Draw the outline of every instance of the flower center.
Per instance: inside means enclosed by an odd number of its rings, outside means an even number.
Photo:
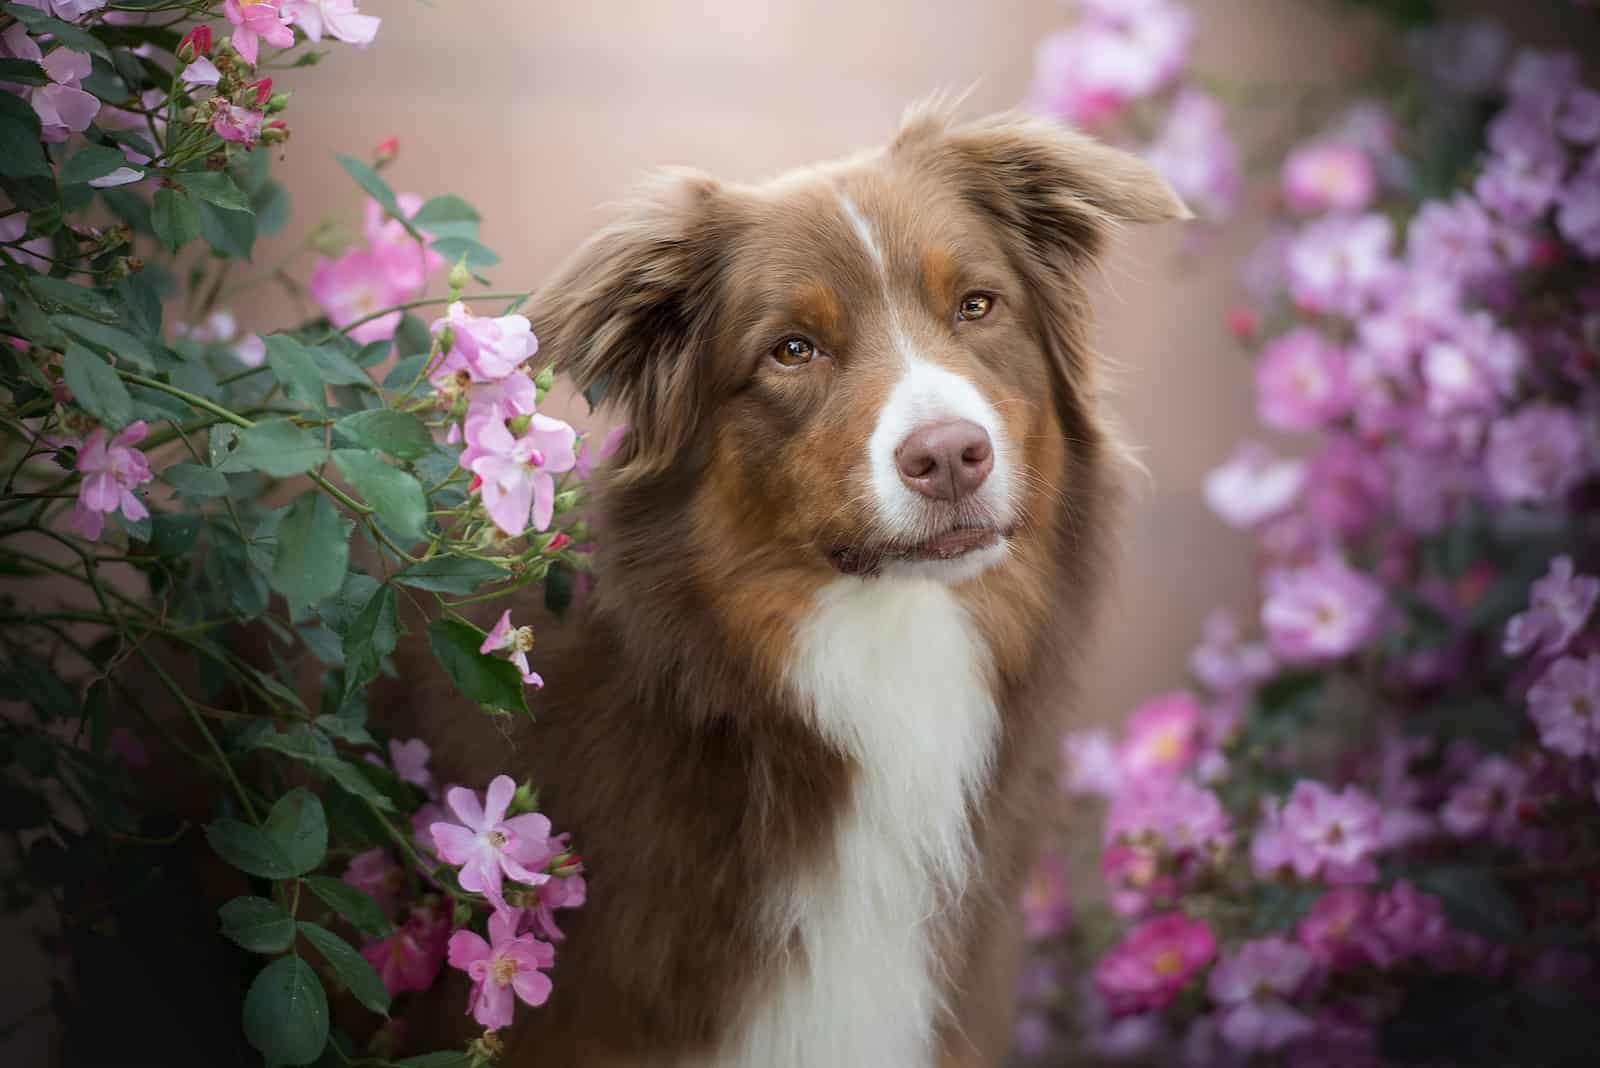
[[[532,651],[535,644],[535,638],[532,627],[528,626],[517,627],[512,633],[510,645],[517,651],[524,652]]]
[[[1183,969],[1182,957],[1176,949],[1168,949],[1157,954],[1152,964],[1153,970],[1158,977],[1165,979],[1171,978],[1181,973]]]
[[[1325,841],[1331,845],[1338,845],[1345,839],[1345,833],[1341,824],[1337,823],[1333,823],[1329,827],[1325,835]]]
[[[499,830],[492,830],[487,834],[487,839],[491,846],[496,849],[502,849],[508,842],[508,836],[503,832]]]
[[[495,958],[490,965],[489,973],[495,983],[502,986],[510,984],[517,972],[517,964],[511,957],[501,956]]]

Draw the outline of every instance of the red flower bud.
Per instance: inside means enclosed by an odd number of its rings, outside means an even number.
[[[268,77],[246,85],[243,90],[246,94],[253,90],[255,94],[255,107],[263,107],[272,96],[272,79]]]
[[[1227,311],[1225,321],[1230,334],[1240,341],[1249,342],[1255,338],[1259,329],[1259,320],[1254,310],[1246,305],[1241,304],[1234,306]]]
[[[469,484],[469,493],[477,492],[483,484],[483,480],[481,476],[475,474]]]
[[[379,164],[391,162],[398,155],[399,147],[399,141],[397,136],[390,136],[378,144],[373,151],[374,161]]]
[[[571,544],[572,538],[565,532],[558,532],[551,540],[547,548],[548,552],[555,552],[560,550]]]
[[[186,63],[192,62],[197,58],[209,55],[213,45],[212,31],[209,25],[200,25],[193,28],[181,40],[176,51],[177,58]]]

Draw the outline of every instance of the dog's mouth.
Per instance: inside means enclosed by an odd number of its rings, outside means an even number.
[[[955,560],[974,552],[992,548],[1015,534],[1015,527],[988,523],[957,525],[921,540],[884,543],[867,546],[837,546],[828,554],[833,566],[843,574],[875,574],[887,564],[898,561],[914,562]]]

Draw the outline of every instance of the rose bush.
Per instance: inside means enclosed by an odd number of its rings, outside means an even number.
[[[1576,54],[1518,49],[1492,24],[1415,28],[1367,75],[1394,93],[1328,112],[1325,127],[1285,151],[1272,182],[1279,227],[1244,267],[1248,300],[1228,313],[1228,326],[1253,355],[1261,423],[1305,438],[1287,457],[1251,441],[1206,481],[1206,498],[1219,517],[1254,536],[1261,598],[1253,628],[1218,614],[1192,657],[1194,689],[1151,700],[1121,732],[1083,731],[1064,741],[1064,792],[1105,803],[1098,861],[1104,888],[1062,935],[1066,881],[1057,874],[1032,884],[1025,909],[1051,918],[1024,983],[1023,1049],[1046,1063],[1068,1048],[1110,1059],[1198,1065],[1572,1065],[1592,1063],[1600,1014],[1600,380],[1600,93],[1584,84]],[[1123,136],[1155,129],[1149,153],[1187,197],[1205,206],[1235,203],[1238,155],[1186,64],[1187,9],[1172,0],[1083,5],[1082,20],[1043,47],[1035,105]],[[1070,59],[1108,34],[1122,43],[1100,66]],[[1170,143],[1184,143],[1214,162],[1168,161]],[[1381,5],[1414,16],[1428,5]]]
[[[0,720],[0,807],[5,810],[7,908],[55,905],[44,933],[67,964],[51,1004],[78,1048],[151,1034],[172,1063],[247,1041],[267,1064],[386,1063],[403,1052],[396,1001],[431,988],[447,963],[471,978],[470,1011],[485,1033],[471,1048],[398,1061],[436,1067],[490,1060],[497,1030],[547,997],[561,933],[555,912],[584,903],[582,862],[541,813],[532,786],[500,775],[485,792],[435,781],[424,742],[388,737],[367,721],[367,687],[391,666],[405,617],[426,619],[430,649],[463,696],[495,716],[526,715],[525,687],[540,685],[532,631],[490,602],[538,583],[559,612],[584,566],[585,527],[570,516],[596,458],[570,425],[538,409],[553,384],[517,295],[479,288],[497,258],[480,239],[480,216],[458,196],[395,193],[380,173],[396,146],[383,144],[370,162],[340,158],[365,204],[353,241],[312,233],[295,252],[321,251],[308,286],[318,318],[241,336],[229,302],[290,274],[250,263],[257,239],[289,227],[288,199],[268,167],[290,135],[293,71],[344,47],[372,44],[381,24],[350,0],[20,0],[0,4],[0,379],[9,396],[0,482],[4,698],[19,711]],[[163,938],[158,960],[185,946],[174,907],[194,879],[184,849],[201,841],[233,874],[204,877],[232,894],[201,926],[241,949],[153,1001],[157,1015],[118,1035],[111,1004],[144,1005],[138,979],[104,999],[111,939]],[[175,1019],[178,1002],[231,993],[230,967],[245,974],[209,1048],[199,1007]],[[170,775],[192,792],[181,805],[166,793]]]

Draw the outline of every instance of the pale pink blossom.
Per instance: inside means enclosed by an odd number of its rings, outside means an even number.
[[[1275,1051],[1312,1031],[1311,1019],[1290,1004],[1313,973],[1313,959],[1306,949],[1280,938],[1268,938],[1244,943],[1236,951],[1221,958],[1209,976],[1208,993],[1221,1010],[1220,1033],[1229,1044],[1243,1050]]]
[[[1144,152],[1146,158],[1199,217],[1213,221],[1225,220],[1236,210],[1242,193],[1242,174],[1238,148],[1226,129],[1226,111],[1214,96],[1188,86],[1178,94],[1150,146]]]
[[[519,918],[516,914],[497,912],[489,918],[489,941],[469,930],[457,930],[448,941],[448,961],[452,967],[465,971],[473,982],[467,1011],[483,1027],[492,1031],[507,1027],[512,1021],[516,999],[536,1008],[547,1000],[552,988],[550,978],[543,972],[554,964],[555,951],[552,946],[529,935],[515,935]]]
[[[1582,417],[1571,410],[1542,403],[1530,403],[1509,416],[1498,420],[1490,427],[1484,463],[1492,489],[1506,502],[1545,505],[1558,503],[1587,475],[1589,446]]]
[[[380,18],[359,13],[355,0],[282,0],[282,10],[292,24],[299,26],[311,41],[320,42],[324,33],[337,40],[364,48],[374,40],[381,22]]]
[[[1531,585],[1528,609],[1512,617],[1507,624],[1502,648],[1507,655],[1519,656],[1534,652],[1552,655],[1563,652],[1588,621],[1600,596],[1600,578],[1576,573],[1572,558],[1567,554],[1551,559],[1548,573]]]
[[[550,879],[548,874],[539,870],[551,857],[549,820],[539,813],[529,813],[508,819],[504,816],[517,788],[511,777],[502,775],[492,780],[486,793],[486,804],[471,790],[456,786],[446,793],[446,802],[460,823],[436,822],[429,827],[438,856],[447,863],[461,866],[459,877],[462,888],[483,894],[499,912],[509,910],[501,889],[505,878],[534,887]]]
[[[1337,794],[1322,783],[1301,779],[1281,806],[1274,798],[1263,804],[1263,818],[1251,842],[1253,869],[1259,878],[1268,879],[1287,869],[1303,879],[1320,878],[1333,885],[1372,882],[1378,873],[1373,858],[1382,845],[1382,808],[1369,796],[1352,785]]]
[[[1063,790],[1071,794],[1109,797],[1115,794],[1120,787],[1122,776],[1115,745],[1108,731],[1102,727],[1067,733],[1063,738],[1061,748],[1062,766],[1060,782]]]
[[[494,382],[523,369],[524,364],[537,353],[538,343],[525,316],[514,314],[495,318],[475,316],[461,301],[449,305],[447,315],[432,324],[432,332],[436,337],[449,330],[452,342],[434,373],[435,379],[465,370],[473,382]]]
[[[391,767],[400,779],[427,791],[432,789],[432,775],[429,766],[431,751],[426,742],[419,738],[402,741],[392,738],[388,744]]]
[[[375,899],[386,916],[392,916],[401,890],[404,884],[404,871],[387,850],[380,847],[369,850],[352,857],[341,879],[349,885],[366,893]]]
[[[97,540],[102,532],[105,516],[119,511],[129,521],[138,521],[149,517],[148,509],[132,490],[152,480],[153,476],[143,453],[134,446],[146,436],[147,424],[142,420],[133,423],[111,438],[104,427],[95,427],[77,452],[76,469],[81,478],[78,498],[70,523],[76,531],[91,540]]]
[[[1361,647],[1377,633],[1386,598],[1377,582],[1332,556],[1309,566],[1275,573],[1267,578],[1267,593],[1262,605],[1262,622],[1274,652],[1289,662],[1324,662],[1339,659]]]
[[[1395,269],[1390,254],[1395,232],[1392,222],[1384,215],[1370,214],[1356,217],[1329,216],[1307,224],[1294,238],[1287,252],[1287,268],[1290,291],[1296,304],[1309,311],[1356,317],[1364,312]]]
[[[450,916],[430,903],[419,903],[412,908],[404,924],[397,927],[389,937],[369,943],[360,952],[378,974],[392,997],[409,992],[422,993],[432,987],[444,962],[450,937]]]
[[[1228,461],[1208,474],[1203,487],[1206,503],[1214,513],[1234,527],[1248,528],[1286,512],[1299,495],[1306,479],[1304,461],[1283,459],[1257,443],[1247,442],[1238,447]]]
[[[522,894],[524,904],[522,924],[518,931],[529,931],[548,941],[558,943],[566,938],[555,920],[555,910],[581,907],[586,901],[586,881],[580,873],[562,876],[554,876],[547,882]],[[559,842],[565,835],[556,837]]]
[[[406,259],[383,249],[356,247],[334,260],[320,259],[314,267],[310,282],[310,293],[336,327],[345,328],[352,339],[361,344],[392,338],[402,316],[401,311],[394,311],[372,318],[373,314],[408,299],[412,295],[402,283],[410,267]]]
[[[1174,79],[1186,61],[1194,20],[1185,6],[1167,0],[1142,0],[1136,3],[1094,3],[1085,5],[1085,16],[1077,26],[1044,39],[1036,56],[1034,83],[1027,102],[1030,109],[1059,117],[1075,125],[1094,125],[1115,115],[1130,103],[1158,91]]]
[[[264,341],[258,334],[250,333],[241,338],[233,349],[234,356],[246,367],[253,368],[261,366],[264,362],[266,353]]]
[[[289,48],[294,42],[293,32],[277,0],[224,0],[223,14],[234,27],[232,41],[236,50],[246,63],[253,66],[258,62],[259,46],[262,41],[278,48]]]
[[[1227,695],[1238,693],[1270,677],[1277,669],[1277,660],[1265,643],[1244,641],[1240,636],[1238,626],[1230,613],[1220,609],[1209,615],[1203,625],[1203,642],[1191,653],[1190,666],[1197,679],[1215,693]]]
[[[468,446],[459,461],[478,477],[484,505],[492,521],[508,536],[517,537],[532,529],[540,531],[547,530],[554,514],[555,474],[571,470],[575,465],[576,432],[566,423],[541,414],[533,414],[523,435],[515,437],[505,422],[492,418],[468,419],[464,432]]]
[[[1021,905],[1026,936],[1032,940],[1049,939],[1064,933],[1070,923],[1072,912],[1065,864],[1060,855],[1053,850],[1047,848],[1038,859],[1030,876],[1023,888]]]
[[[1356,212],[1363,210],[1370,204],[1376,192],[1377,176],[1370,157],[1357,146],[1339,141],[1322,141],[1303,146],[1290,153],[1283,166],[1282,187],[1285,200],[1291,209],[1306,214],[1331,211]]]
[[[514,627],[511,622],[511,609],[506,609],[501,615],[486,636],[478,651],[483,655],[505,654],[507,658],[519,671],[525,684],[542,687],[543,681],[539,675],[531,670],[527,656],[536,641],[531,626]]]
[[[443,267],[445,262],[442,255],[413,236],[398,219],[391,217],[377,201],[368,198],[365,205],[363,231],[369,247],[383,258],[393,286],[419,296],[427,285],[428,277]],[[424,203],[423,197],[413,193],[401,192],[396,195],[396,205],[401,215],[408,219],[416,215]]]
[[[225,101],[217,100],[211,128],[222,140],[241,145],[247,149],[253,148],[260,137],[265,116],[262,111],[245,108]]]
[[[1296,927],[1296,939],[1320,965],[1338,971],[1356,968],[1375,959],[1374,952],[1378,937],[1374,928],[1375,902],[1370,892],[1360,887],[1347,886],[1333,889],[1322,895]]]
[[[221,72],[208,57],[200,56],[183,67],[179,79],[186,85],[192,87],[214,87],[220,82]]]
[[[1132,779],[1152,774],[1174,774],[1187,768],[1198,754],[1205,711],[1194,695],[1186,691],[1177,691],[1150,699],[1137,709],[1128,722],[1118,756],[1124,779]]]
[[[1519,827],[1517,810],[1528,777],[1522,768],[1499,755],[1490,755],[1481,761],[1466,780],[1455,787],[1439,812],[1440,822],[1452,833],[1460,837],[1486,835],[1502,841],[1509,840]]]
[[[1347,373],[1347,357],[1342,349],[1319,331],[1308,327],[1297,327],[1270,343],[1262,354],[1255,373],[1260,418],[1270,427],[1288,431],[1309,431],[1325,426],[1348,412],[1351,396]]]
[[[1569,757],[1600,756],[1600,653],[1590,653],[1585,659],[1572,656],[1557,659],[1529,689],[1527,696],[1529,711],[1537,728],[1541,742],[1550,749]]]

